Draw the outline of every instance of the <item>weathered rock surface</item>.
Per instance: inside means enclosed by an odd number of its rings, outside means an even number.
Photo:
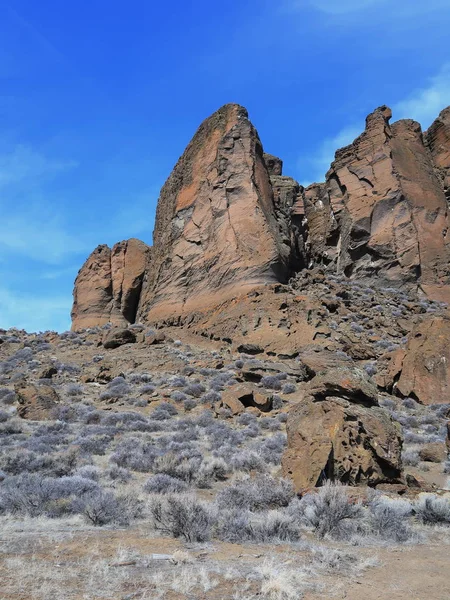
[[[389,392],[404,397],[411,397],[422,404],[428,404],[450,403],[450,371],[449,367],[450,355],[450,320],[447,315],[428,317],[417,324],[413,327],[405,347],[386,354],[379,361],[379,371],[375,377],[376,384]]]
[[[163,188],[158,202],[152,256],[152,270],[148,273],[138,313],[141,321],[156,321],[169,317],[191,313],[220,303],[260,284],[286,280],[288,274],[289,248],[280,237],[274,211],[273,194],[260,140],[243,107],[229,103],[204,121],[181,157]]]
[[[399,425],[394,422],[381,407],[367,408],[339,399],[316,401],[309,399],[293,407],[288,414],[287,428],[288,446],[282,458],[283,476],[292,478],[297,492],[322,484],[325,480],[338,481],[351,485],[363,484],[373,486],[383,483],[403,483],[401,457],[402,440]]]
[[[28,384],[16,387],[16,395],[19,406],[17,411],[19,416],[24,419],[35,420],[50,420],[54,419],[54,412],[60,401],[58,394],[53,387],[45,385]]]
[[[263,156],[268,172],[270,176],[281,176],[283,167],[283,161],[279,158],[273,155],[264,152]]]
[[[446,107],[440,114],[427,131],[425,135],[425,141],[431,153],[437,174],[448,202],[450,203],[450,107]]]
[[[71,314],[72,320],[72,329],[76,330],[96,326],[101,326],[110,321],[112,305],[111,249],[105,245],[100,245],[90,255],[80,270],[75,281],[73,296],[74,300]]]
[[[334,265],[337,270],[351,277],[374,275],[393,281],[420,281],[432,296],[433,286],[449,283],[449,247],[447,201],[434,168],[432,157],[425,145],[419,123],[409,120],[399,121],[390,126],[391,110],[384,105],[367,117],[365,132],[350,145],[336,152],[336,157],[329,170],[325,184],[315,184],[306,189],[304,195],[305,213],[308,220],[308,245],[313,261]],[[439,148],[443,146],[435,141],[437,159],[446,162]],[[445,128],[440,128],[439,135],[429,136],[430,140],[445,137]]]
[[[72,311],[72,329],[77,330],[89,327],[100,326],[110,322],[116,325],[124,325],[135,322],[136,314],[144,276],[149,266],[150,256],[150,247],[135,238],[115,244],[112,249],[105,245],[98,246],[88,258],[79,272],[75,282],[74,291],[74,301]]]
[[[133,238],[129,240],[120,242],[114,245],[111,251],[111,268],[112,282],[113,310],[121,315],[127,323],[134,323],[138,307],[144,276],[150,266],[150,247],[141,241]]]
[[[366,374],[359,370],[346,367],[339,367],[335,368],[331,368],[326,371],[315,376],[310,382],[304,393],[305,395],[314,398],[314,401],[326,400],[329,397],[337,397],[364,406],[378,406],[378,392],[376,387],[368,378]]]
[[[103,340],[103,347],[106,349],[113,349],[123,345],[136,342],[136,335],[133,331],[129,329],[117,328],[113,328],[105,333]]]
[[[426,320],[415,328],[411,334],[402,361],[397,363],[398,373],[392,372],[393,378],[397,379],[396,386],[396,392],[405,397],[412,397],[422,404],[429,404],[450,403],[450,318],[434,317]]]
[[[230,410],[233,415],[238,415],[245,411],[246,408],[252,407],[257,409],[262,412],[267,412],[271,410],[272,406],[272,399],[270,395],[262,393],[261,391],[247,384],[240,384],[228,389],[222,394],[222,398],[216,405],[216,410],[219,414],[222,408],[226,408]]]
[[[297,491],[322,484],[326,480],[339,481],[352,485],[364,484],[374,486],[383,483],[402,483],[402,468],[401,459],[402,439],[400,426],[378,405],[376,388],[361,371],[346,367],[330,368],[313,378],[301,391],[297,403],[288,413],[287,427],[288,445],[282,460],[283,474],[293,479]]]

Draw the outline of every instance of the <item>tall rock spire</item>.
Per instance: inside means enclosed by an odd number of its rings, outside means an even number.
[[[176,165],[171,175],[162,189],[157,208],[151,271],[148,275],[139,310],[140,320],[157,320],[195,311],[241,293],[256,285],[285,280],[290,251],[279,233],[274,211],[273,194],[260,140],[243,107],[228,103],[203,122]]]

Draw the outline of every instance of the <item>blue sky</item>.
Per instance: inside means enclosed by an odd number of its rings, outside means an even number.
[[[0,327],[18,326],[30,330],[67,329],[70,325],[73,279],[93,247],[136,236],[151,244],[158,191],[201,121],[224,103],[237,102],[247,107],[267,151],[284,158],[285,172],[305,184],[322,178],[337,148],[352,141],[363,129],[366,114],[383,103],[392,106],[395,118],[416,118],[425,128],[450,101],[449,0],[244,0],[216,3],[204,0],[155,2],[147,0],[66,0],[0,0],[0,197],[2,220],[0,231]]]

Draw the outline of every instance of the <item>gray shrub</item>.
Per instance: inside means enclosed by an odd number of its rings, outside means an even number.
[[[412,506],[408,501],[399,499],[393,499],[383,496],[373,498],[369,506],[370,510],[370,525],[372,532],[383,539],[398,542],[406,542],[414,535],[408,519],[412,512]]]
[[[292,504],[290,508],[292,513],[298,517],[304,524],[311,527],[320,538],[328,536],[337,540],[349,539],[360,527],[363,516],[363,509],[361,504],[352,502],[347,493],[344,486],[332,483],[327,483],[316,493],[307,494],[300,500]]]
[[[87,521],[96,526],[101,526],[115,523],[119,525],[127,525],[129,522],[129,515],[124,505],[112,492],[103,490],[95,490],[76,499],[73,504],[74,511],[83,515]]]
[[[188,485],[183,481],[175,477],[173,477],[164,473],[160,473],[153,476],[147,480],[143,487],[145,492],[159,494],[166,494],[181,493],[187,491]]]
[[[150,508],[155,529],[175,538],[181,538],[188,542],[204,542],[209,540],[211,536],[212,526],[216,519],[214,512],[211,507],[192,496],[185,494],[179,494],[175,495],[168,495],[155,498],[151,504]]]
[[[294,490],[291,482],[283,479],[276,479],[268,475],[258,475],[257,477],[244,479],[236,482],[228,486],[219,492],[217,496],[217,502],[220,507],[227,508],[233,508],[254,511],[283,507],[287,506],[294,496]]]
[[[260,382],[263,387],[267,389],[277,390],[281,390],[282,389],[282,385],[280,380],[277,376],[269,375],[262,377],[262,378]]]
[[[198,382],[193,382],[195,383],[190,383],[190,384],[183,388],[183,391],[186,395],[191,396],[199,399],[206,390],[206,388],[202,384]]]
[[[450,499],[443,497],[439,497],[433,494],[426,494],[419,498],[413,505],[413,511],[422,522],[429,525],[442,524],[450,525]]]
[[[412,449],[408,448],[410,449],[405,449],[402,454],[402,460],[404,465],[412,466],[416,466],[420,463],[419,455],[417,450]]]
[[[233,543],[288,543],[297,542],[301,537],[301,533],[299,524],[292,516],[285,512],[278,510],[266,511],[256,514],[247,510],[233,509],[219,510],[219,518],[215,528],[215,535],[221,540]]]

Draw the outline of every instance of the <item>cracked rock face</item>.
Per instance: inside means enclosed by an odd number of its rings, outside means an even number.
[[[420,403],[425,405],[450,403],[450,319],[446,317],[430,317],[417,325],[412,331],[405,349],[397,351],[385,359],[385,372],[380,374],[380,384],[386,378],[386,387],[390,388],[403,397],[412,397]]]
[[[450,203],[450,107],[448,107],[441,112],[439,116],[429,128],[425,135],[425,141],[432,155],[437,175],[440,181],[445,193],[447,201]]]
[[[144,275],[149,266],[150,254],[150,248],[140,240],[131,239],[115,244],[112,249],[105,245],[100,245],[92,252],[79,272],[75,282],[74,293],[74,301],[72,311],[72,329],[77,330],[90,327],[101,326],[109,322],[115,325],[126,325],[135,321]]]
[[[148,274],[138,313],[140,320],[156,321],[167,317],[196,311],[239,295],[260,284],[286,280],[290,248],[280,235],[275,216],[272,189],[258,134],[248,118],[247,111],[239,105],[230,104],[221,108],[203,123],[179,160],[161,192],[157,209],[151,270]],[[272,169],[279,169],[275,160]]]
[[[116,244],[111,251],[107,246],[99,246],[88,259],[78,275],[74,291],[73,328],[77,329],[111,322],[119,326],[135,322],[183,324],[199,320],[199,314],[220,316],[223,307],[230,311],[251,292],[262,285],[284,283],[296,274],[318,268],[352,279],[370,278],[374,285],[414,286],[433,300],[450,302],[450,241],[448,209],[450,174],[450,107],[443,111],[424,135],[415,121],[403,120],[390,125],[391,110],[383,105],[367,117],[365,131],[350,145],[337,151],[325,182],[314,184],[305,189],[290,177],[283,175],[283,160],[264,152],[258,135],[243,107],[228,103],[202,123],[163,187],[158,202],[152,249],[136,239]]]
[[[298,405],[290,412],[287,423],[288,447],[282,459],[283,475],[292,478],[297,492],[316,486],[324,480],[339,481],[349,485],[369,485],[374,488],[379,484],[388,483],[395,484],[403,482],[401,456],[402,440],[399,426],[380,408],[367,409],[342,400],[327,400],[322,402],[309,401]]]
[[[376,395],[370,391],[370,385],[365,383],[362,373],[352,373],[344,369],[338,378],[339,368],[329,377],[327,372],[311,381],[303,398],[288,412],[287,429],[288,444],[282,460],[283,475],[292,479],[297,492],[319,485],[325,480],[340,481],[349,485],[368,485],[375,487],[380,484],[398,484],[403,482],[401,455],[402,445],[401,428],[385,411],[376,405]]]
[[[409,120],[399,121],[390,126],[391,110],[384,105],[367,117],[365,131],[351,145],[339,150],[327,174],[326,183],[309,187],[305,192],[305,210],[309,225],[309,243],[313,260],[327,264],[332,261],[337,270],[351,277],[376,275],[392,281],[420,281],[431,293],[433,286],[449,282],[449,261],[448,208],[443,189],[437,176],[431,154],[425,146],[419,123]],[[435,143],[436,153],[441,157],[442,144]],[[446,130],[441,128],[435,138],[445,137]]]

